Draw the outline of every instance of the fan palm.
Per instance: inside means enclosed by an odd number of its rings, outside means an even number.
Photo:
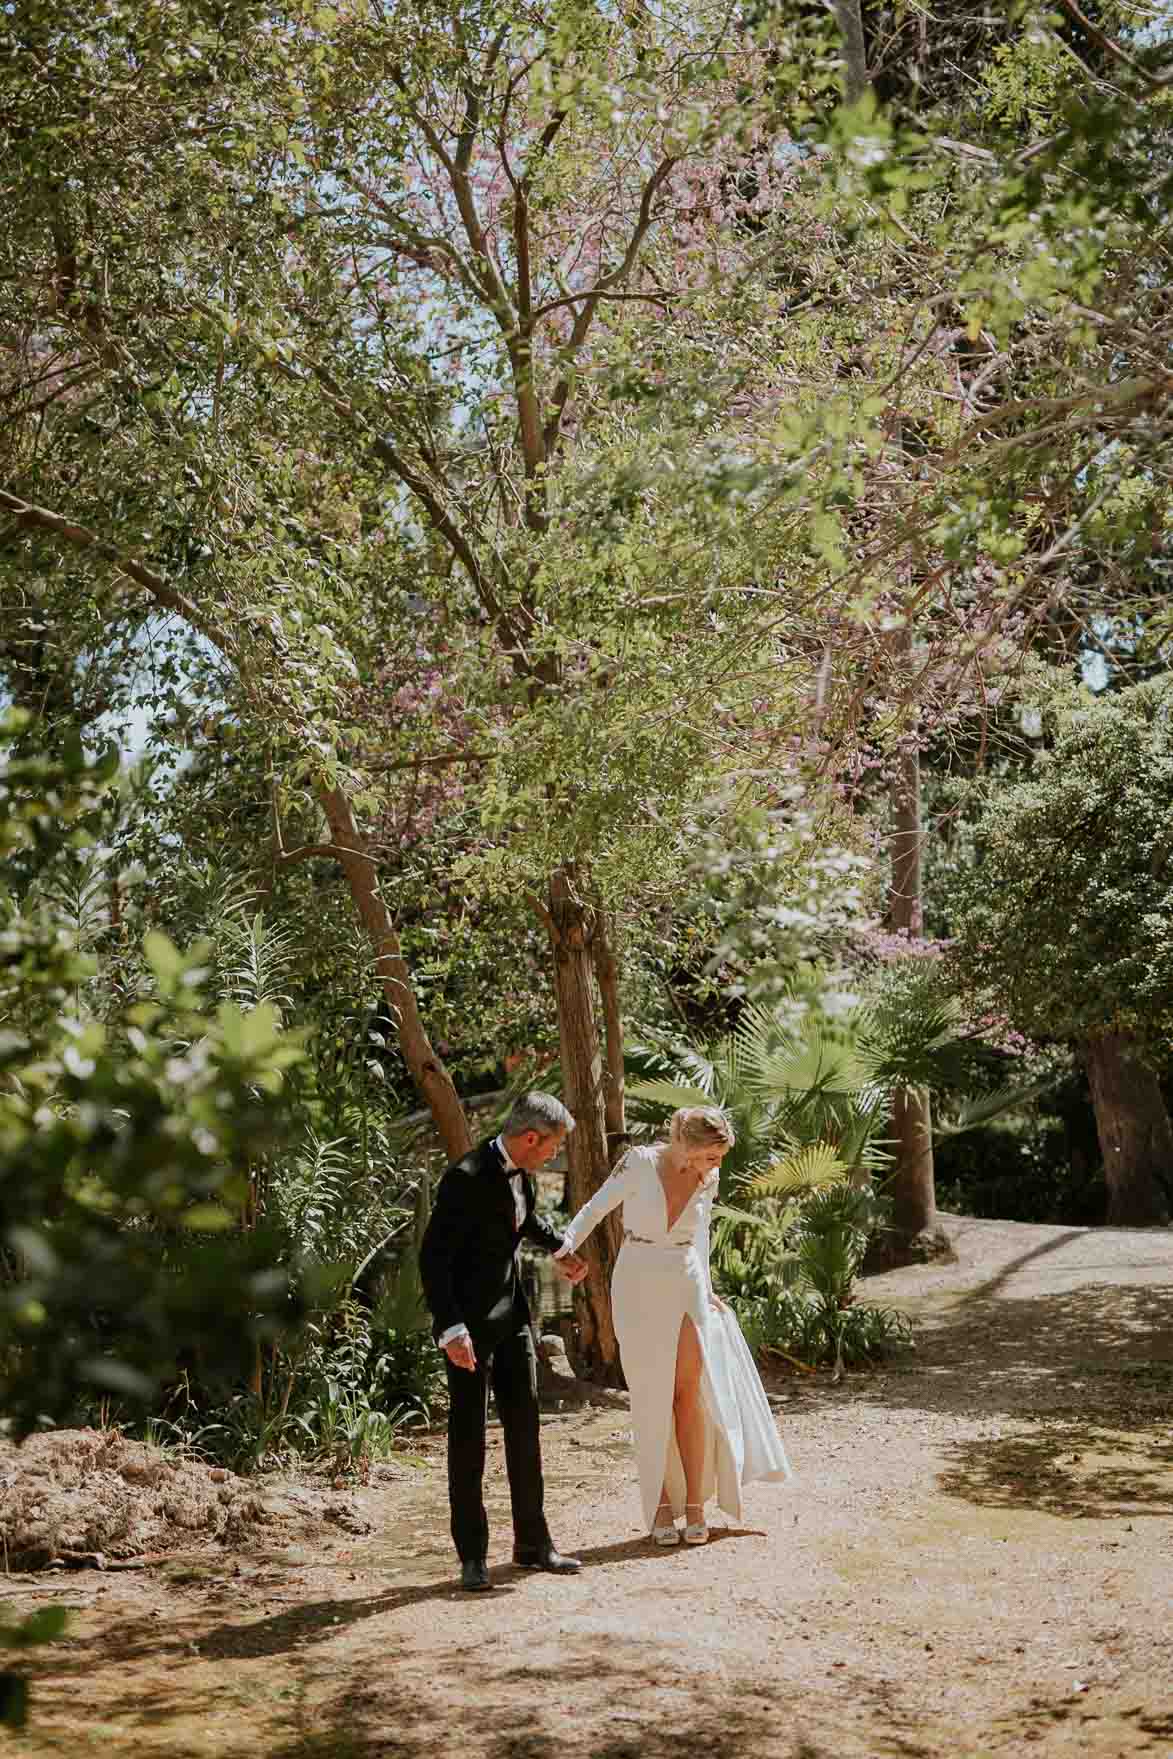
[[[890,1161],[883,1142],[893,1094],[901,1088],[920,1087],[955,1093],[983,1085],[985,1049],[963,1029],[959,1008],[953,1000],[909,1003],[861,1004],[834,1018],[813,1006],[798,1014],[791,1000],[771,1009],[747,1006],[734,1032],[700,1047],[674,1038],[648,1036],[631,1054],[644,1077],[629,1082],[627,1092],[634,1119],[656,1125],[678,1106],[717,1104],[730,1115],[738,1142],[723,1164],[724,1187],[748,1186],[755,1194],[784,1196],[880,1170]],[[952,1134],[1035,1098],[1043,1088],[1034,1083],[983,1094],[963,1105],[946,1127]]]
[[[697,1046],[665,1037],[649,1038],[632,1053],[647,1072],[646,1078],[628,1082],[627,1095],[634,1120],[654,1127],[680,1106],[717,1105],[729,1115],[737,1140],[722,1164],[722,1184],[727,1191],[771,1178],[780,1197],[816,1187],[864,1166],[875,1167],[884,1161],[876,1139],[884,1118],[883,1092],[869,1080],[848,1031],[811,1013],[795,1021],[792,1012],[748,1008],[735,1031],[709,1045]]]

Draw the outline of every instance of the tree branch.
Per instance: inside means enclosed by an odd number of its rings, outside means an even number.
[[[303,860],[317,858],[329,858],[341,862],[345,859],[360,859],[369,861],[374,866],[378,866],[377,859],[371,855],[329,844],[312,844],[299,847],[291,851],[277,850],[277,860],[280,865],[289,865]]]
[[[468,105],[469,94],[466,88],[466,115],[455,160],[447,151],[436,130],[423,114],[408,100],[406,85],[401,74],[394,74],[394,79],[404,97],[408,113],[439,160],[449,180],[468,242],[483,267],[485,279],[481,290],[495,316],[512,354],[515,346],[516,329],[512,304],[488,245],[478,214],[468,173],[468,160],[475,129],[470,134]]]
[[[590,328],[600,299],[613,288],[621,287],[637,260],[644,240],[653,223],[652,207],[660,188],[680,159],[678,155],[664,158],[649,178],[642,193],[638,215],[621,262],[614,270],[600,278],[575,319],[571,335],[562,353],[562,359],[572,366]],[[553,394],[552,412],[543,431],[547,456],[557,443],[562,419],[571,389],[570,374],[566,373]]]
[[[524,897],[546,926],[552,943],[555,947],[561,944],[561,935],[555,920],[546,905],[535,895],[527,892]]]
[[[550,300],[533,312],[534,322],[552,311],[563,307],[577,304],[588,299],[604,299],[618,301],[640,301],[663,306],[670,306],[683,296],[679,294],[664,291],[650,292],[632,292],[614,291],[596,284],[596,286]]]
[[[403,771],[418,768],[442,768],[451,765],[486,763],[493,761],[493,753],[473,751],[381,761],[376,763],[363,763],[363,769],[373,774]]]
[[[304,364],[322,385],[332,406],[367,434],[374,453],[389,465],[399,479],[423,504],[435,529],[444,539],[465,570],[486,611],[512,642],[516,639],[511,623],[495,593],[469,541],[445,507],[435,487],[406,461],[394,443],[384,435],[372,433],[368,420],[325,367],[311,359]],[[278,359],[269,363],[298,382],[305,383],[288,363]]]
[[[165,577],[125,554],[86,527],[77,524],[50,510],[27,502],[7,491],[0,490],[0,507],[11,514],[16,524],[26,529],[40,529],[78,549],[92,550],[147,591],[161,607],[181,617],[224,654],[232,652],[233,646],[224,633],[198,606],[170,584]]]
[[[1059,4],[1080,26],[1104,53],[1127,67],[1150,87],[1158,90],[1170,82],[1168,76],[1156,76],[1151,74],[1116,42],[1097,27],[1074,0],[1059,0]]]
[[[342,862],[344,857],[369,860],[374,867],[378,865],[376,858],[364,852],[331,844],[307,844],[290,851],[285,849],[278,790],[276,777],[270,774],[270,795],[274,834],[274,853],[277,864],[283,866],[314,858],[329,858]]]

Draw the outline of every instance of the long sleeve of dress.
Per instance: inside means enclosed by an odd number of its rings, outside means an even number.
[[[539,1247],[556,1256],[564,1245],[564,1237],[546,1223],[534,1210],[528,1217],[522,1229],[523,1235]]]
[[[703,1198],[698,1206],[698,1217],[696,1235],[696,1247],[706,1292],[710,1300],[713,1295],[710,1262],[710,1221],[713,1199],[709,1196]]]
[[[574,1250],[584,1241],[603,1218],[625,1200],[630,1188],[637,1164],[630,1150],[610,1176],[573,1218],[565,1232],[561,1247],[553,1256],[561,1257]]]

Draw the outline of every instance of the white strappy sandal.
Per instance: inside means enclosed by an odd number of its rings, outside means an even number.
[[[670,1505],[662,1502],[657,1509],[651,1535],[654,1543],[658,1546],[667,1548],[679,1544],[680,1536],[676,1526]],[[666,1521],[662,1521],[661,1516],[666,1516]]]
[[[710,1537],[710,1531],[704,1519],[703,1504],[686,1504],[686,1517],[690,1509],[699,1510],[701,1517],[699,1521],[690,1521],[686,1523],[683,1533],[684,1543],[692,1545],[702,1545],[707,1543]]]

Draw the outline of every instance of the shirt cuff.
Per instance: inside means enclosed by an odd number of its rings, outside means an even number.
[[[574,1249],[573,1244],[568,1237],[563,1240],[562,1245],[551,1254],[554,1259],[560,1259],[572,1253]]]
[[[451,1342],[459,1338],[469,1341],[470,1337],[467,1326],[463,1323],[459,1323],[446,1329],[440,1336],[438,1340],[438,1347],[443,1349]]]

